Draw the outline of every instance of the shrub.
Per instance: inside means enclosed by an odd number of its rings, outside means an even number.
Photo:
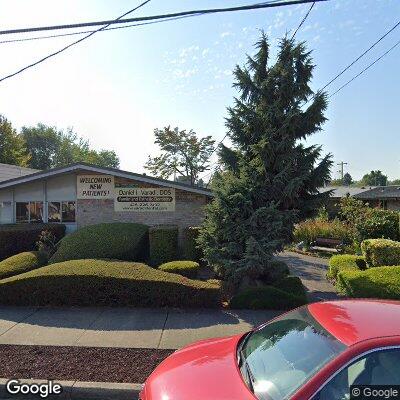
[[[216,284],[189,279],[182,276],[161,271],[140,263],[106,260],[89,260],[74,260],[50,265],[0,281],[0,304],[6,304],[32,306],[113,306],[176,307],[216,307],[220,305],[220,285]]]
[[[269,264],[269,268],[260,276],[260,280],[262,280],[265,284],[269,284],[283,279],[284,278],[288,275],[289,275],[289,269],[286,263],[280,260],[272,260]]]
[[[165,272],[178,274],[190,278],[196,278],[199,270],[199,263],[192,261],[173,261],[162,264],[157,268]]]
[[[199,234],[199,227],[188,227],[183,229],[183,238],[182,251],[184,259],[197,261],[198,263],[203,257],[201,249],[197,247],[197,238]]]
[[[362,251],[368,266],[373,267],[396,265],[400,265],[400,242],[398,242],[386,239],[369,239],[363,241],[361,245]]]
[[[329,270],[327,274],[328,278],[336,280],[339,272],[345,270],[366,270],[366,263],[364,257],[355,255],[344,254],[342,255],[336,255],[331,257],[329,261]]]
[[[4,259],[22,252],[36,250],[36,243],[39,239],[40,234],[44,230],[51,232],[56,237],[57,242],[65,235],[65,225],[59,224],[14,224],[10,225],[0,225],[0,260]]]
[[[285,278],[281,279],[272,285],[275,287],[288,293],[289,293],[294,296],[300,298],[306,303],[307,301],[307,296],[305,288],[302,283],[301,279],[299,277],[295,276],[286,276]]]
[[[339,272],[336,284],[337,290],[344,295],[351,297],[368,298],[393,299],[400,299],[400,266],[386,266],[384,267],[380,267],[368,269],[364,271],[355,271],[351,270]]]
[[[289,310],[305,304],[307,303],[303,298],[297,297],[290,294],[273,286],[262,286],[264,287],[251,288],[244,290],[232,298],[229,304],[230,308],[237,309],[259,309],[282,310]]]
[[[368,208],[368,210],[361,219],[360,217],[355,224],[355,228],[357,232],[358,239],[361,243],[362,240],[369,239],[382,238],[394,240],[398,240],[400,235],[399,228],[399,212],[386,210]]]
[[[328,238],[333,238],[342,240],[344,243],[348,243],[352,242],[353,232],[351,228],[348,224],[338,220],[329,221],[313,220],[307,220],[296,224],[293,235],[296,242],[303,242],[307,245],[310,245],[317,237]]]
[[[49,262],[53,263],[76,259],[103,258],[138,261],[144,259],[147,246],[147,236],[148,228],[146,225],[131,223],[105,223],[96,225],[86,226],[67,236],[62,240],[58,249]]]
[[[47,261],[46,255],[41,252],[33,251],[31,252],[25,252],[15,255],[4,260],[0,262],[0,279],[2,279],[19,274],[41,267],[45,265]]]
[[[150,263],[155,266],[171,261],[176,260],[178,255],[178,227],[171,225],[161,225],[150,228],[149,233],[150,259]]]

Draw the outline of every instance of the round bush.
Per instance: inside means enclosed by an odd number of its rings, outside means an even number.
[[[345,270],[362,270],[366,269],[366,263],[364,257],[355,255],[344,254],[342,255],[336,255],[331,257],[329,261],[329,270],[327,274],[327,278],[336,280],[339,272]]]
[[[86,259],[88,260],[74,260],[53,264],[0,281],[0,304],[6,304],[32,306],[130,306],[153,307],[220,307],[220,284],[189,279],[185,277],[161,271],[140,263],[106,260]]]
[[[101,258],[139,261],[145,258],[148,245],[148,228],[146,225],[131,223],[103,223],[84,227],[68,235],[62,240],[58,249],[50,260],[50,264],[69,260],[97,258]]]
[[[47,258],[45,254],[37,251],[33,251],[31,252],[25,252],[15,255],[4,260],[0,262],[0,279],[2,279],[23,273],[43,266],[47,263]]]
[[[176,259],[178,255],[178,226],[172,225],[158,225],[150,228],[149,233],[149,241],[150,261],[151,265],[156,266]]]
[[[158,268],[159,269],[165,272],[173,273],[188,277],[189,278],[194,278],[197,276],[199,269],[199,263],[192,261],[172,261],[160,265]]]

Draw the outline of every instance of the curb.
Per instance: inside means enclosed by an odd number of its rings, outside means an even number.
[[[30,399],[43,399],[84,400],[133,400],[138,399],[139,393],[143,386],[142,384],[128,383],[93,382],[69,381],[54,380],[53,382],[62,386],[63,390],[59,395],[53,394],[46,397],[42,397],[38,394],[10,394],[7,390],[6,386],[9,379],[0,378],[0,399],[4,400],[23,399],[27,400]],[[48,380],[32,379],[18,379],[21,384],[39,384],[48,383]]]

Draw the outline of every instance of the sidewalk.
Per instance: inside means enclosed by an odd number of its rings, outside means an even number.
[[[45,308],[11,307],[0,306],[0,344],[104,347],[177,349],[197,340],[213,337],[225,336],[243,333],[258,325],[267,321],[281,313],[269,311],[229,310],[175,310],[132,308]]]

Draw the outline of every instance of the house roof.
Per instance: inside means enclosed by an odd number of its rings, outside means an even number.
[[[372,188],[372,189],[362,193],[357,194],[355,197],[361,199],[365,200],[396,199],[400,199],[400,185],[394,185],[390,186],[385,186]]]
[[[332,191],[331,197],[334,198],[342,198],[350,196],[353,197],[353,196],[357,197],[357,195],[371,190],[372,187],[361,187],[337,186],[325,186],[327,187],[320,188],[318,192],[323,193],[330,191]]]
[[[153,177],[143,174],[139,174],[112,168],[98,166],[85,163],[75,163],[65,167],[55,168],[45,171],[36,172],[28,175],[6,180],[0,183],[0,189],[8,188],[22,184],[70,173],[77,173],[92,172],[102,174],[108,174],[118,177],[125,178],[156,185],[161,186],[179,189],[186,191],[211,197],[213,196],[211,190],[205,188],[192,186],[184,183],[167,180]]]

